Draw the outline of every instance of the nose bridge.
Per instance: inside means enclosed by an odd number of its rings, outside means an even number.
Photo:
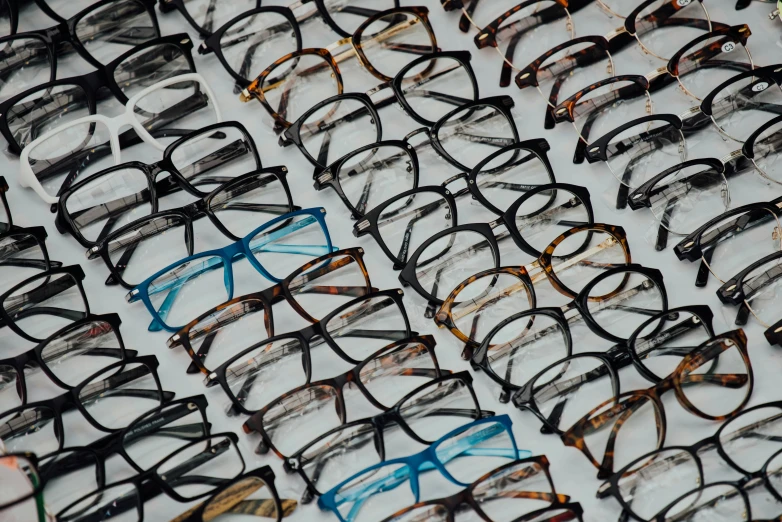
[[[410,139],[418,135],[424,133],[429,139],[431,136],[429,128],[425,127],[421,127],[407,134],[403,139],[404,142],[408,143]]]
[[[206,209],[206,205],[203,199],[200,199],[182,207],[182,210],[186,215],[192,219],[195,219],[205,214]]]

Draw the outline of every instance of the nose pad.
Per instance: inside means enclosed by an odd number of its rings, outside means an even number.
[[[301,504],[307,504],[311,503],[314,499],[314,495],[310,489],[306,488],[302,494],[300,501]]]
[[[269,448],[265,441],[261,440],[261,441],[257,446],[254,452],[258,455],[264,455],[268,453],[269,452]]]
[[[345,411],[343,399],[340,395],[337,395],[334,405],[336,414],[338,418],[340,418],[341,422],[346,422],[343,412]]]

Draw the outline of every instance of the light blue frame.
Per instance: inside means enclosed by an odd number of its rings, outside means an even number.
[[[126,300],[130,303],[142,300],[153,319],[148,328],[149,331],[162,331],[177,332],[185,326],[171,326],[166,323],[166,318],[180,290],[190,277],[197,276],[205,272],[223,267],[225,289],[229,300],[233,298],[234,286],[232,264],[242,258],[247,258],[254,268],[267,279],[275,283],[283,281],[268,272],[253,255],[270,242],[315,222],[319,223],[326,239],[326,245],[276,245],[272,248],[266,248],[268,252],[308,255],[316,258],[339,249],[332,245],[330,234],[325,221],[326,209],[318,207],[294,211],[275,218],[256,228],[242,239],[223,248],[205,251],[182,259],[158,271],[138,285],[126,295]],[[182,263],[194,261],[203,258],[211,259],[187,270],[190,274],[183,272],[164,284],[150,288],[154,280]],[[309,215],[312,219],[302,219],[294,225],[288,225],[270,234],[262,243],[250,245],[250,240],[264,230],[282,221],[301,215]],[[150,295],[171,289],[158,311],[151,302]],[[216,258],[223,260],[221,265]]]
[[[533,452],[518,449],[512,430],[512,421],[508,415],[504,414],[478,420],[451,431],[427,448],[416,454],[379,463],[369,467],[351,476],[322,495],[318,500],[319,509],[333,512],[341,522],[353,522],[362,504],[374,494],[391,490],[405,483],[409,483],[415,498],[415,503],[420,502],[419,477],[420,472],[435,469],[439,470],[442,476],[458,486],[469,487],[471,483],[463,483],[455,479],[447,470],[437,455],[437,448],[449,439],[478,425],[492,423],[497,426],[476,434],[450,448],[446,462],[462,455],[496,457],[505,457],[512,460],[531,456]],[[362,475],[367,474],[386,466],[395,466],[404,463],[394,474],[367,485],[351,498],[340,500],[338,504],[336,497],[339,489]],[[513,447],[505,449],[497,448],[475,448],[474,446],[495,436],[504,431],[509,435]],[[337,508],[347,502],[353,502],[353,506],[345,519]],[[407,473],[411,469],[413,473]]]

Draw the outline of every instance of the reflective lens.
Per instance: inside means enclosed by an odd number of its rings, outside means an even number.
[[[80,448],[62,450],[54,454],[45,457],[40,465],[40,473],[46,481],[44,493],[47,509],[54,513],[58,512],[83,496],[87,492],[94,491],[103,486],[105,481],[104,464],[96,452]]]
[[[684,357],[710,339],[712,335],[702,318],[693,312],[683,310],[665,314],[654,319],[642,326],[630,347],[644,368],[661,380],[672,374]]]
[[[214,4],[205,0],[194,0],[185,4],[185,9],[188,15],[195,23],[199,27],[209,33],[214,32],[235,17],[251,9],[257,5],[255,1],[251,0],[240,0],[235,2]]]
[[[236,126],[226,125],[188,134],[187,139],[178,143],[175,148],[169,149],[169,157],[177,171],[198,190],[206,194],[232,179],[256,171],[262,167],[252,139]]]
[[[122,446],[128,457],[141,469],[147,470],[169,455],[190,443],[190,441],[209,435],[209,425],[206,421],[205,413],[196,402],[178,402],[162,406],[150,411],[134,421],[124,433],[122,440]]]
[[[13,286],[38,273],[49,268],[47,259],[45,258],[43,248],[38,239],[30,234],[20,232],[0,237],[0,265],[3,274],[0,278],[0,293],[4,293]]]
[[[553,239],[561,236],[573,227],[588,225],[592,219],[590,215],[591,203],[580,196],[563,188],[557,188],[548,190],[538,190],[528,196],[517,208],[513,217],[513,222],[523,241],[530,247],[542,254],[551,243]]]
[[[95,422],[107,429],[116,430],[126,427],[130,422],[139,416],[162,403],[162,392],[153,372],[152,368],[142,363],[131,362],[122,366],[108,369],[95,377],[80,390],[79,399],[82,406]]]
[[[719,443],[730,461],[748,473],[760,470],[772,455],[782,449],[779,436],[782,432],[782,410],[778,406],[767,405],[744,412],[725,423],[719,432]]]
[[[400,404],[399,412],[403,420],[417,436],[431,444],[455,429],[481,417],[479,406],[467,383],[460,379],[450,379],[437,383],[433,383],[420,390]]]
[[[103,174],[83,184],[68,194],[63,206],[72,225],[84,239],[90,242],[98,242],[115,230],[133,221],[149,215],[152,211],[152,204],[147,175],[143,170],[132,166],[122,166],[107,171]]]
[[[401,85],[401,92],[404,99],[413,111],[420,117],[433,123],[438,121],[444,116],[459,106],[474,101],[478,98],[478,90],[474,79],[463,63],[451,57],[438,57],[423,62],[411,69],[405,71]]]
[[[661,506],[667,506],[680,497],[683,491],[696,488],[703,484],[702,472],[693,454],[678,448],[660,450],[650,456],[643,457],[632,463],[617,485],[622,499],[630,508],[634,514],[644,520],[652,520],[660,512]]]
[[[100,167],[113,165],[112,148],[110,141],[111,132],[102,122],[86,122],[63,128],[58,126],[47,138],[30,148],[28,158],[30,166],[35,176],[49,196],[56,197],[65,186],[66,179],[72,185],[74,171],[83,176],[99,171]],[[84,171],[88,165],[91,170]]]
[[[402,307],[388,295],[375,295],[359,301],[341,310],[327,321],[325,325],[325,330],[333,342],[337,344],[344,353],[356,360],[363,360],[387,344],[406,338],[410,332],[408,323]]]
[[[406,395],[436,376],[437,369],[434,353],[421,342],[408,342],[400,345],[392,350],[385,350],[375,356],[362,366],[359,376],[360,382],[369,393],[379,402],[389,409]]]
[[[324,3],[327,13],[335,24],[348,34],[353,34],[358,28],[362,24],[366,21],[368,17],[378,13],[395,7],[393,0],[330,0]]]
[[[186,223],[183,217],[174,215],[153,218],[140,222],[132,228],[108,238],[106,250],[111,264],[127,286],[132,287],[144,281],[151,273],[155,273],[173,263],[186,257],[190,254],[186,240]]]
[[[619,182],[631,188],[636,188],[659,173],[686,160],[686,145],[683,133],[668,122],[660,120],[653,120],[635,125],[616,135],[608,144],[606,164]]]
[[[417,260],[414,273],[417,280],[425,292],[434,298],[445,299],[450,291],[472,274],[495,267],[498,262],[488,240],[481,234],[468,230],[461,230],[443,235],[428,245],[421,253]]]
[[[611,335],[627,340],[639,327],[657,314],[663,311],[667,303],[664,292],[650,276],[640,272],[631,271],[615,273],[604,278],[589,290],[589,315],[596,324]]]
[[[588,228],[574,233],[560,235],[552,244],[553,248],[551,255],[551,268],[555,278],[569,289],[573,295],[578,294],[588,283],[607,270],[624,265],[630,262],[630,256],[628,248],[621,240],[618,234],[610,230]],[[609,290],[618,280],[611,278],[610,282],[605,280],[590,292],[590,299],[595,300],[604,298],[614,290]],[[536,282],[541,278],[539,273],[532,281]],[[619,274],[620,280],[625,274]],[[612,287],[616,289],[619,285]]]
[[[42,347],[41,357],[47,368],[54,376],[67,386],[74,387],[102,368],[123,358],[123,351],[118,332],[107,322],[100,319],[87,322],[83,322],[59,332],[57,336],[51,339]]]
[[[30,35],[12,38],[2,43],[0,51],[0,74],[2,78],[0,85],[0,101],[5,100],[19,93],[53,79],[52,64],[52,58],[43,38]]]
[[[605,400],[614,396],[611,375],[605,362],[595,357],[587,356],[573,356],[548,368],[545,372],[537,376],[530,386],[533,391],[533,400],[539,411],[552,425],[562,429],[567,429],[594,407],[595,403],[601,399]]]
[[[455,211],[447,199],[439,193],[434,191],[421,190],[403,197],[398,197],[386,203],[377,219],[377,229],[379,237],[386,253],[399,264],[403,264],[407,262],[409,256],[417,250],[420,245],[436,233],[448,229],[456,224],[456,216]],[[362,221],[358,226],[361,231]]]
[[[236,237],[243,237],[250,233],[260,224],[287,213],[293,211],[293,204],[280,178],[273,173],[259,173],[244,178],[240,181],[228,184],[213,194],[208,203],[209,209],[221,224],[232,234]]]
[[[221,52],[230,70],[242,78],[252,79],[254,74],[264,70],[277,58],[293,53],[297,50],[297,41],[294,29],[289,20],[278,12],[250,12],[227,27],[219,43]],[[234,17],[255,7],[255,1],[245,0],[239,3],[215,7],[217,11],[230,11],[230,16],[223,16],[224,20],[218,24],[213,24],[210,16],[206,21],[216,29]],[[204,4],[204,13],[207,9],[206,1],[198,1]]]
[[[472,169],[484,158],[504,147],[512,144],[518,141],[514,122],[503,112],[498,108],[492,105],[473,105],[457,111],[435,128],[437,134],[433,137],[451,159],[468,171]]]
[[[36,406],[28,408],[23,408],[0,415],[0,436],[8,452],[38,452],[46,456],[60,449],[63,435],[60,431],[60,427],[55,425],[56,413],[50,408],[46,406]]]
[[[121,0],[100,5],[80,18],[76,23],[73,29],[76,37],[85,49],[100,63],[107,64],[133,47],[160,36],[160,32],[151,12],[153,8],[149,8],[140,0]],[[73,3],[63,0],[59,0],[60,4],[76,7]]]
[[[69,273],[57,273],[40,275],[17,288],[9,295],[5,299],[2,304],[4,311],[25,334],[37,340],[43,340],[67,325],[86,316],[87,304],[75,278]]]
[[[36,469],[32,462],[27,458],[19,456],[0,456],[0,479],[4,485],[0,494],[0,506],[8,505],[21,499],[31,497],[40,484],[40,478]],[[12,518],[17,514],[35,512],[35,508],[31,506],[27,506],[23,509],[19,507],[11,508],[8,512]]]
[[[380,139],[380,125],[363,100],[352,98],[341,98],[319,105],[315,110],[308,112],[299,129],[299,135],[304,151],[314,163],[324,167],[352,152],[358,148],[374,143]],[[308,110],[313,106],[309,106],[304,109]]]
[[[332,96],[339,94],[338,73],[328,58],[315,54],[305,54],[292,57],[285,61],[272,66],[268,73],[262,80],[258,88],[263,94],[263,100],[270,110],[280,118],[291,123],[297,120],[307,111],[320,102]]]
[[[714,417],[729,416],[739,410],[749,397],[752,381],[750,368],[736,342],[732,339],[719,336],[702,346],[688,362],[683,362],[684,367],[681,373],[681,392],[694,407],[705,414]]]
[[[746,520],[749,509],[748,501],[743,492],[734,485],[726,483],[719,483],[695,490],[683,496],[667,509],[661,516],[664,520],[697,519],[729,522]]]
[[[22,149],[35,139],[64,124],[91,114],[87,93],[81,86],[73,84],[59,84],[35,91],[16,101],[8,110],[5,115],[6,121],[16,143]]]
[[[779,154],[782,149],[782,122],[778,122],[770,126],[757,136],[752,149],[754,156],[753,162],[758,170],[764,177],[777,183],[782,183],[782,155]]]
[[[138,522],[142,521],[143,503],[140,493],[134,484],[126,482],[111,486],[84,497],[67,507],[57,515],[60,519],[76,522],[119,520],[126,522]]]
[[[229,363],[226,369],[226,380],[233,396],[249,411],[258,411],[275,398],[290,390],[292,386],[304,384],[307,379],[302,362],[304,348],[299,340],[292,338],[284,338],[274,341],[263,341],[257,344]],[[286,379],[274,379],[278,375],[286,375]]]
[[[701,164],[694,164],[680,168],[669,169],[669,174],[655,184],[650,191],[651,211],[662,227],[676,234],[685,235],[690,233],[702,224],[726,211],[730,202],[727,179],[722,173]]]
[[[166,79],[183,74],[195,72],[181,48],[171,43],[166,43],[143,48],[127,57],[114,70],[114,80],[126,96],[130,98],[142,90]]]
[[[179,495],[189,500],[194,499],[207,494],[226,482],[238,477],[244,470],[244,462],[236,445],[228,436],[216,435],[208,439],[187,446],[167,458],[156,470],[157,477],[169,485]]]
[[[508,458],[515,459],[515,454],[513,440],[508,431],[499,423],[484,423],[468,427],[463,431],[448,438],[436,446],[436,453],[437,457],[451,476],[462,483],[471,483],[490,471],[506,463]]]
[[[689,48],[674,67],[680,86],[685,93],[697,99],[701,100],[711,92],[714,86],[719,85],[733,76],[739,70],[751,70],[754,64],[748,51],[737,37],[730,35],[720,35],[708,38]]]
[[[688,42],[711,29],[708,13],[700,1],[684,0],[672,10],[670,0],[657,0],[646,7],[638,13],[635,19],[635,35],[640,44],[643,51],[667,62],[682,46],[682,42]],[[687,19],[689,24],[675,23]]]
[[[472,281],[461,284],[449,297],[451,317],[463,339],[478,343],[482,342],[484,338],[496,325],[515,313],[529,309],[533,304],[534,294],[528,283],[516,274],[496,271],[491,271]],[[505,342],[502,334],[492,344]]]
[[[521,148],[512,148],[500,154],[481,167],[481,171],[477,174],[475,181],[478,189],[499,214],[506,211],[514,202],[528,192],[542,185],[555,182],[553,174],[540,156],[532,150]],[[545,205],[545,196],[552,197],[555,193],[539,193],[539,197],[532,197],[523,205],[525,209],[519,211],[525,214],[532,213],[535,202],[542,202],[534,211]]]
[[[713,120],[724,134],[739,142],[744,142],[753,132],[770,119],[770,114],[766,109],[782,106],[782,87],[771,78],[761,75],[743,78],[730,84],[722,90],[715,94],[711,107],[712,116]]]
[[[414,188],[417,180],[412,153],[408,149],[395,145],[383,145],[367,150],[357,152],[343,160],[335,171],[323,174],[318,179],[326,177],[330,180],[336,177],[343,195],[352,207],[360,214],[401,193]]]
[[[393,11],[376,18],[367,26],[355,34],[353,44],[366,61],[375,69],[375,73],[391,78],[395,77],[400,70],[417,56],[431,53],[437,50],[436,40],[433,32],[428,29],[424,19],[410,12],[401,12]],[[352,49],[344,52],[353,53]]]
[[[497,376],[507,383],[520,387],[527,383],[542,370],[570,355],[570,338],[563,324],[548,315],[536,313],[532,311],[505,324],[489,340],[486,363]]]
[[[537,462],[520,462],[514,465],[503,467],[482,480],[473,487],[472,492],[473,497],[483,511],[492,521],[503,522],[515,520],[516,518],[547,507],[554,502],[554,498],[551,483],[545,469]],[[569,518],[562,517],[562,520],[576,520]],[[558,520],[555,516],[548,520]],[[537,495],[528,495],[533,491]]]
[[[545,58],[538,67],[535,76],[537,83],[537,92],[552,106],[556,106],[559,102],[568,98],[584,86],[589,85],[614,75],[614,67],[612,59],[608,52],[602,47],[590,42],[580,42],[568,46]]]
[[[377,520],[415,503],[416,499],[408,485],[412,471],[405,463],[388,464],[363,474],[340,487],[336,494],[335,499],[339,510],[343,518],[351,514],[355,522],[368,522]]]
[[[778,257],[768,263],[758,267],[745,276],[743,281],[742,290],[745,296],[745,302],[753,314],[764,326],[769,327],[779,319],[779,312],[782,301],[782,258]]]
[[[170,128],[198,129],[212,124],[217,123],[216,100],[211,99],[204,85],[197,81],[191,80],[185,80],[165,86],[161,86],[137,100],[133,108],[133,114],[137,121],[149,132]]]
[[[244,240],[260,265],[273,277],[280,280],[289,275],[291,264],[300,265],[326,254],[330,253],[329,241],[324,226],[311,214],[306,213],[289,217],[264,228],[251,238]],[[321,212],[323,209],[317,209],[313,212]]]

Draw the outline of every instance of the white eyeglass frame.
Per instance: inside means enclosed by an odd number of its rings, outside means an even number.
[[[121,154],[119,138],[121,130],[128,126],[132,128],[143,141],[161,151],[166,150],[166,145],[155,138],[151,134],[135,116],[134,112],[138,101],[153,92],[181,82],[197,82],[213,103],[216,121],[208,123],[222,123],[222,116],[215,96],[204,77],[197,73],[188,73],[166,79],[148,87],[138,93],[128,100],[123,113],[115,117],[111,118],[98,114],[83,117],[55,128],[37,138],[24,147],[20,156],[20,170],[18,181],[22,187],[31,188],[46,204],[55,204],[59,201],[59,197],[49,195],[34,173],[29,160],[30,151],[56,134],[86,123],[96,123],[104,125],[109,131],[110,135],[109,142],[114,160],[114,165],[121,164]]]

